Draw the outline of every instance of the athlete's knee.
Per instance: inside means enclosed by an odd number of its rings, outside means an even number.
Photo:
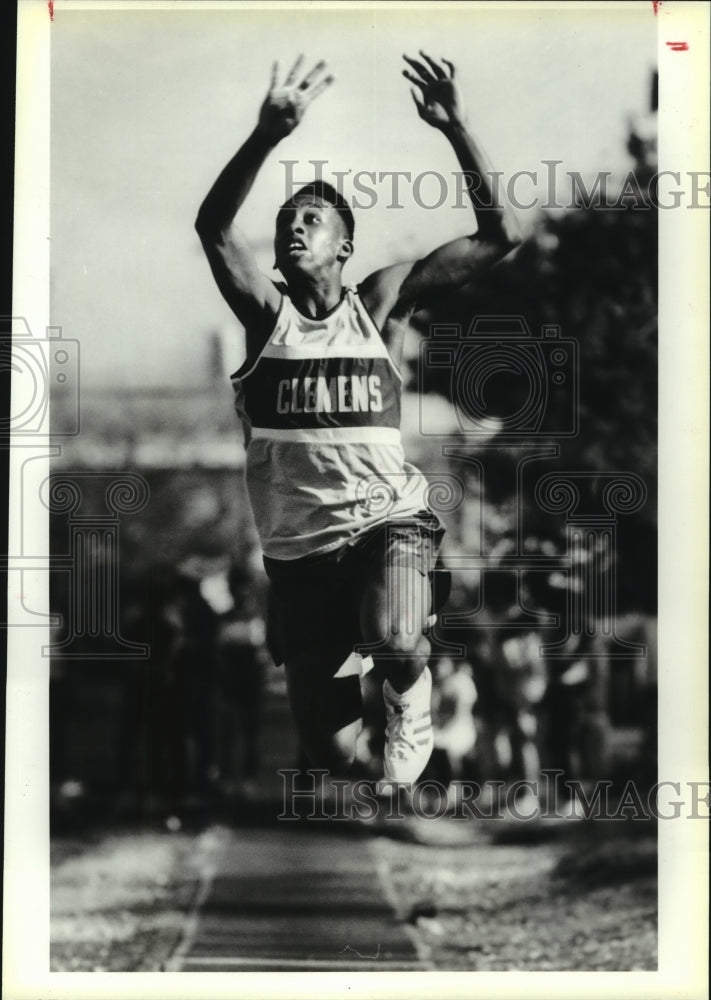
[[[410,631],[395,628],[386,638],[379,653],[386,655],[390,658],[407,662],[421,661],[423,665],[427,662],[431,649],[430,641],[421,632],[414,634]]]
[[[429,644],[423,632],[429,624],[425,606],[418,601],[408,606],[398,606],[398,602],[389,602],[385,600],[369,601],[363,608],[361,622],[361,630],[366,643],[373,648],[373,652],[408,658],[429,653]]]

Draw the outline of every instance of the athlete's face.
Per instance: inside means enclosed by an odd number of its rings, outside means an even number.
[[[343,223],[337,210],[327,202],[314,195],[304,194],[296,197],[279,211],[276,223],[275,250],[276,264],[285,276],[300,273],[315,273],[333,268],[338,262],[343,263],[352,254],[352,246]]]

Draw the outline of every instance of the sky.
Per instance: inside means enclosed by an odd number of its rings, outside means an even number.
[[[51,322],[81,343],[83,386],[187,386],[205,381],[210,333],[219,330],[227,345],[227,368],[241,361],[241,330],[215,287],[193,227],[198,206],[220,170],[253,128],[275,58],[286,69],[301,51],[312,63],[324,57],[337,80],[310,107],[300,128],[273,151],[240,216],[266,272],[273,276],[271,246],[275,210],[287,194],[286,160],[296,160],[294,179],[305,182],[314,174],[309,159],[327,160],[324,177],[333,169],[347,171],[343,193],[353,196],[351,176],[359,171],[409,171],[412,177],[438,170],[453,193],[456,160],[443,137],[418,119],[402,70],[402,54],[424,49],[455,63],[473,131],[505,178],[520,170],[537,171],[542,189],[545,159],[561,160],[560,172],[579,171],[585,178],[602,169],[619,175],[631,166],[625,147],[628,118],[646,113],[656,54],[656,25],[650,4],[552,7],[473,8],[468,5],[406,8],[271,9],[93,9],[90,2],[80,9],[56,7],[51,33]],[[356,253],[344,277],[354,283],[382,264],[416,257],[473,228],[470,208],[427,208],[416,203],[412,183],[402,186],[401,209],[391,209],[391,179],[374,184],[375,204],[356,212]],[[418,198],[425,206],[437,203],[439,184],[431,177],[422,179]],[[521,221],[524,229],[534,221],[530,210]]]

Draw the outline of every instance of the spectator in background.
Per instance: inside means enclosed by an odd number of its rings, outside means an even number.
[[[135,778],[132,791],[139,813],[176,813],[186,793],[183,706],[184,702],[174,665],[184,641],[184,625],[179,596],[178,574],[173,566],[153,565],[134,577],[126,588],[122,633],[132,641],[148,643],[149,658],[132,663],[133,694],[124,731],[124,747],[135,754]]]
[[[266,657],[266,628],[258,597],[258,588],[250,573],[240,565],[234,564],[228,572],[228,586],[233,606],[220,617],[217,629],[217,690],[216,709],[217,735],[216,762],[218,778],[226,792],[234,792],[248,797],[253,794],[260,767],[259,741],[262,719]]]
[[[440,775],[448,786],[448,799],[453,807],[456,803],[456,787],[451,783],[461,780],[474,751],[477,735],[472,711],[478,697],[472,674],[471,665],[465,660],[453,660],[448,657],[443,657],[436,662],[433,692],[433,712],[434,742],[433,765],[439,757]]]
[[[540,769],[540,760],[538,748],[538,706],[545,693],[547,684],[546,665],[540,653],[543,638],[540,629],[528,627],[514,619],[511,623],[498,630],[497,641],[500,647],[501,657],[497,684],[501,708],[501,718],[508,745],[509,775],[514,780],[538,781]]]
[[[545,640],[543,627],[539,622],[540,607],[534,607],[516,572],[491,569],[482,574],[475,624],[454,631],[446,638],[465,643],[476,697],[469,708],[473,715],[472,728],[476,730],[474,752],[461,758],[462,778],[473,778],[482,783],[497,780],[507,782],[522,780],[538,781],[540,768],[538,720],[539,704],[545,692],[547,682],[546,665],[538,650]],[[463,609],[476,603],[474,593],[455,593],[454,601]],[[524,612],[521,603],[533,610]]]
[[[134,641],[147,642],[150,650],[148,660],[135,662],[134,671],[135,692],[131,717],[137,769],[135,788],[140,810],[149,813],[162,812],[171,817],[179,817],[192,808],[202,805],[209,791],[208,780],[211,757],[211,713],[214,679],[215,614],[201,595],[199,576],[185,562],[185,572],[168,563],[150,567],[135,580],[125,604],[124,635]]]
[[[201,593],[201,582],[198,576],[181,573],[179,577],[178,598],[178,611],[183,624],[183,640],[176,652],[173,663],[178,690],[184,699],[182,717],[184,728],[183,736],[186,769],[186,788],[189,799],[194,798],[199,805],[210,793],[209,776],[213,753],[213,725],[212,710],[214,702],[215,676],[215,646],[217,621],[215,613]]]
[[[543,762],[546,767],[563,771],[563,780],[573,779],[593,782],[608,776],[610,727],[609,706],[609,662],[605,654],[603,637],[594,620],[590,619],[586,600],[577,598],[576,602],[583,611],[583,619],[573,632],[570,619],[571,600],[583,594],[584,583],[580,573],[553,573],[548,579],[547,606],[558,615],[561,623],[556,633],[565,637],[563,645],[556,647],[554,655],[548,655],[548,684],[542,704],[542,746]],[[585,564],[585,553],[577,553],[580,566]],[[552,634],[544,641],[554,643],[556,638]],[[589,553],[589,558],[596,558],[595,553]]]
[[[627,777],[653,785],[657,779],[658,733],[658,642],[656,617],[642,612],[636,611],[618,616],[615,623],[615,640],[608,636],[603,643],[603,668],[610,676],[609,707],[611,724],[626,729],[629,738],[635,739],[635,733],[640,734],[636,755],[628,750]],[[637,654],[624,659],[617,641],[636,645],[639,649]]]
[[[505,731],[510,721],[510,714],[502,696],[501,671],[505,669],[505,661],[501,650],[499,630],[506,622],[509,611],[516,603],[516,580],[513,574],[501,571],[488,571],[482,575],[481,588],[478,596],[480,605],[476,618],[476,627],[466,633],[467,656],[472,666],[473,678],[478,694],[476,707],[477,725],[477,751],[478,777],[483,781],[508,777],[508,744]]]

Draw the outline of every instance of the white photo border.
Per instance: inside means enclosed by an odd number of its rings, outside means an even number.
[[[30,453],[22,442],[14,442],[11,451],[10,553],[19,551],[37,560],[37,566],[24,571],[21,587],[9,576],[4,934],[4,995],[10,1000],[92,997],[194,998],[347,996],[352,997],[554,997],[701,998],[707,989],[708,901],[708,830],[705,822],[685,819],[659,824],[659,972],[589,973],[330,973],[293,975],[284,973],[201,974],[163,973],[49,973],[48,776],[47,772],[48,664],[40,649],[49,642],[46,627],[13,627],[23,616],[22,592],[32,595],[32,607],[48,610],[46,559],[48,552],[47,510],[32,508],[19,491],[20,469]],[[660,652],[660,779],[707,782],[708,435],[709,303],[708,210],[660,212],[660,452],[659,648]],[[49,279],[51,244],[48,238],[50,187],[49,127],[51,7],[44,0],[20,0],[18,18],[15,253],[13,315],[26,317],[31,329],[43,330],[50,324]],[[659,3],[657,16],[660,83],[659,170],[708,171],[709,134],[708,75],[709,55],[709,9],[707,3]],[[298,3],[107,2],[54,0],[54,17],[69,9],[128,10],[203,8],[297,8]],[[47,437],[31,446],[37,483],[47,475],[52,448]],[[442,11],[444,3],[360,4],[410,10],[419,18]],[[562,6],[609,15],[611,10],[640,4],[566,4]],[[355,3],[303,3],[333,15]],[[513,4],[551,12],[562,5],[555,3]],[[676,51],[666,43],[683,38],[687,51]],[[456,3],[476,9],[492,5]]]

